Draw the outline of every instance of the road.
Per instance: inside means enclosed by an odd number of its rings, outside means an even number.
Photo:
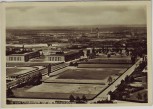
[[[101,92],[98,96],[93,99],[94,100],[89,101],[89,103],[93,103],[99,101],[100,100],[104,100],[108,99],[108,92],[111,91],[113,92],[116,88],[121,82],[123,80],[124,80],[127,75],[129,75],[127,76],[131,75],[140,62],[141,60],[140,58],[137,62],[124,73],[113,83],[108,87]]]

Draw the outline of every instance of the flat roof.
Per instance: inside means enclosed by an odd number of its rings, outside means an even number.
[[[68,51],[67,53],[61,54],[51,54],[46,56],[61,56],[70,55],[76,53],[80,52],[78,51],[80,50],[74,50],[72,51]]]
[[[12,54],[6,56],[23,56],[33,53],[38,51],[31,51],[33,52],[28,52],[21,54]]]

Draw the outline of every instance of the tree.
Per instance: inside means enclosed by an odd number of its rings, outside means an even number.
[[[76,103],[80,103],[80,97],[78,95],[76,98]]]
[[[134,77],[132,76],[130,76],[130,82],[134,82]]]
[[[73,62],[70,62],[69,66],[73,66],[74,65]]]
[[[42,76],[41,72],[37,73],[39,74],[34,75],[30,81],[29,82],[30,85],[37,85],[41,84]]]
[[[13,97],[14,95],[14,94],[11,88],[8,88],[7,91],[7,97]]]
[[[121,83],[122,86],[123,84],[124,86],[125,82],[122,78]]]
[[[108,94],[111,95],[112,93],[112,91],[109,91]]]
[[[131,53],[131,60],[132,64],[134,64],[136,60],[137,56],[137,52],[139,51],[135,50],[132,50]]]
[[[111,90],[110,92],[109,90],[108,95],[110,95],[110,100],[115,99],[115,96],[113,92]]]
[[[6,100],[7,105],[8,104],[12,104],[11,101],[12,100]]]
[[[148,96],[146,92],[143,96],[144,98],[144,102],[148,102]]]
[[[76,62],[72,65],[77,66],[78,66],[78,63]]]
[[[38,80],[36,76],[33,76],[32,80],[31,81],[32,86],[33,85],[37,85],[38,84]]]
[[[39,72],[38,75],[39,80],[43,79],[42,78],[42,74],[43,73]]]
[[[71,94],[69,98],[70,102],[74,102],[75,100],[74,96],[72,95]]]
[[[140,100],[142,99],[142,96],[139,92],[137,95],[137,99]]]
[[[125,78],[125,82],[128,83],[130,82],[130,77],[127,75]]]
[[[42,73],[40,71],[38,74],[38,83],[36,84],[41,84],[42,77]]]
[[[113,80],[111,76],[109,76],[108,80],[107,80],[109,84],[112,83]]]
[[[87,102],[87,99],[85,95],[84,96],[83,94],[82,99],[83,102]]]

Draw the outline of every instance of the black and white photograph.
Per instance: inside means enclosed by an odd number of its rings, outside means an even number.
[[[108,2],[104,3],[100,2],[45,2],[38,3],[36,2],[14,3],[4,3],[5,13],[5,28],[4,45],[5,59],[4,63],[5,68],[3,72],[4,90],[5,105],[9,106],[36,105],[36,104],[49,105],[67,104],[72,106],[78,104],[98,105],[103,106],[104,104],[111,105],[130,105],[128,104],[137,105],[149,105],[150,101],[151,87],[148,82],[151,81],[151,71],[149,61],[151,61],[151,53],[149,47],[151,43],[151,36],[149,32],[148,15],[151,7],[150,2],[133,2],[135,3],[129,2],[114,2],[112,3]]]

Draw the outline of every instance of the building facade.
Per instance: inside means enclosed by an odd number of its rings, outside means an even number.
[[[21,54],[11,54],[6,56],[6,62],[26,62],[33,58],[38,57],[40,56],[40,52],[39,51],[35,51],[33,52],[29,52]]]
[[[53,55],[54,54],[46,56],[46,61],[55,62],[65,62],[65,58],[64,55],[55,55],[57,54]]]
[[[70,51],[62,54],[51,54],[46,56],[46,61],[53,62],[51,63],[61,62],[65,62],[73,60],[78,59],[82,56],[84,56],[84,54],[82,50],[78,50],[74,51]]]

